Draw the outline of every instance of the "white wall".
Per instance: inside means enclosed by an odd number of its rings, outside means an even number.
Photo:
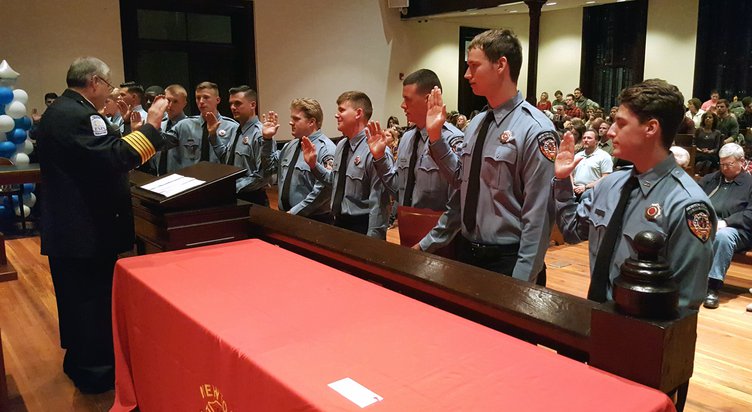
[[[44,108],[43,94],[53,91],[59,94],[66,88],[65,77],[68,68],[74,59],[81,56],[96,56],[111,66],[113,85],[123,82],[123,65],[119,7],[119,0],[60,0],[55,2],[39,0],[2,0],[2,13],[3,17],[0,29],[0,60],[5,59],[13,69],[21,74],[15,86],[29,93],[29,111],[36,106],[41,113]]]
[[[579,86],[581,63],[583,8],[568,9],[542,12],[541,21],[538,71],[537,89],[538,87],[538,97],[543,90],[548,92],[550,100],[554,100],[554,92],[559,89],[566,95]]]
[[[648,7],[648,13],[644,75],[645,79],[654,78],[662,78],[675,85],[680,89],[687,101],[692,97],[696,49],[699,0],[683,0],[679,2],[672,0],[650,0]]]

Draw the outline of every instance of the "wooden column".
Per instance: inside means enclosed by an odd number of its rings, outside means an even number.
[[[528,70],[527,85],[526,100],[534,106],[537,102],[537,76],[538,56],[539,42],[540,20],[542,6],[546,3],[546,0],[524,0],[529,9],[529,17],[530,21],[529,28],[529,35]]]

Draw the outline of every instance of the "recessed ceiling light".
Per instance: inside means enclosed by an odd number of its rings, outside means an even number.
[[[595,1],[587,1],[586,4],[594,4],[597,2]]]
[[[515,10],[512,10],[508,13],[516,13],[519,11]]]
[[[547,3],[543,6],[553,6],[558,4],[555,2],[549,2],[551,3]]]

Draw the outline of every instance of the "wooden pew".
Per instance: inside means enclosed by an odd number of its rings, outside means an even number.
[[[692,372],[696,337],[697,311],[683,310],[677,319],[670,321],[654,321],[634,318],[617,313],[612,303],[601,304],[534,285],[461,263],[394,245],[310,220],[254,205],[250,210],[251,235],[419,300],[529,342],[546,346],[565,356],[588,363],[593,366],[668,393],[679,391],[680,410]]]

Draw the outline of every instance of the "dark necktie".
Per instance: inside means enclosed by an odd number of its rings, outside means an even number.
[[[468,232],[473,232],[476,226],[476,216],[480,187],[480,174],[482,163],[483,149],[490,123],[494,120],[494,112],[490,109],[485,112],[485,117],[478,133],[473,149],[470,172],[469,174],[467,190],[463,215],[463,221]]]
[[[209,145],[210,147],[209,139],[209,135],[206,123],[205,121],[202,126],[202,133],[200,159],[202,161],[209,161]]]
[[[292,176],[300,154],[301,150],[301,145],[299,140],[290,163],[288,167],[282,189],[281,201],[283,209],[283,211],[288,211],[291,209],[290,200],[290,195]]]
[[[168,155],[168,151],[169,150],[165,149],[160,152],[160,156],[158,164],[158,173],[157,171],[158,176],[166,175],[167,169]],[[166,123],[165,132],[171,130],[172,126],[172,121],[168,119],[167,125]]]
[[[230,165],[234,165],[235,155],[235,150],[237,146],[238,140],[241,140],[240,139],[242,132],[242,126],[238,126],[228,157],[227,164]]]
[[[602,241],[600,243],[592,275],[587,297],[591,300],[598,302],[605,302],[607,294],[607,285],[609,281],[611,264],[615,248],[622,233],[624,214],[631,193],[637,187],[639,183],[636,176],[631,176],[622,188],[619,200],[616,207],[613,212]]]
[[[342,211],[342,203],[344,196],[345,181],[347,180],[346,172],[350,149],[350,143],[345,136],[345,140],[341,157],[337,171],[337,183],[332,205],[332,212],[335,219],[341,215]]]
[[[413,194],[415,183],[415,169],[417,161],[417,154],[418,144],[422,137],[420,131],[416,131],[412,147],[412,151],[409,164],[407,180],[404,198],[402,204],[404,206],[413,206]]]

